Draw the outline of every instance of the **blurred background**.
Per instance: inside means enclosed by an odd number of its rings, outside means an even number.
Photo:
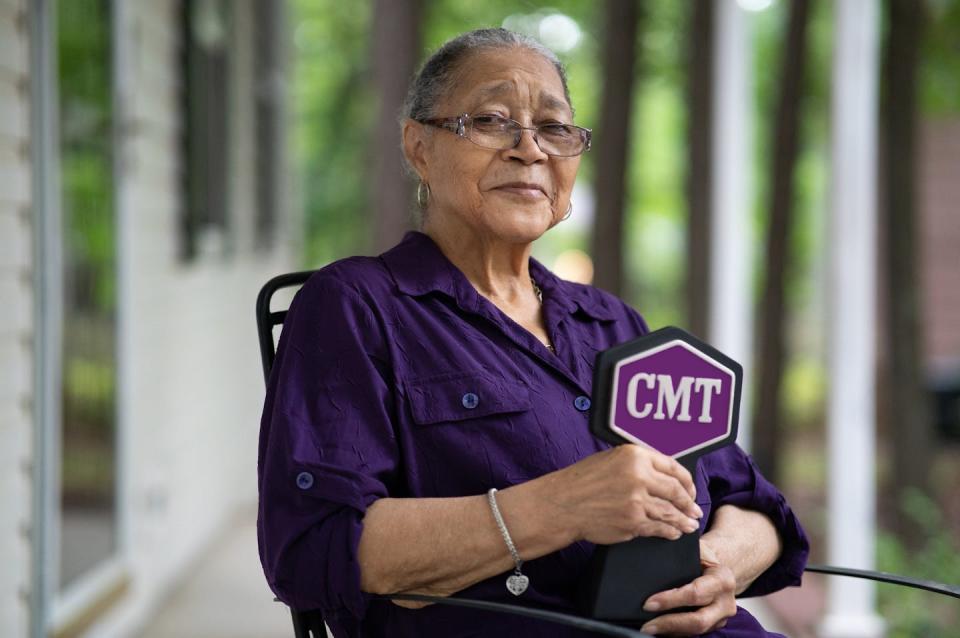
[[[577,123],[595,130],[594,150],[583,157],[571,218],[538,240],[533,254],[561,276],[610,289],[642,312],[651,326],[681,325],[745,363],[749,387],[742,411],[741,443],[784,492],[812,537],[812,561],[885,570],[950,583],[960,583],[960,168],[960,0],[551,0],[276,0],[0,0],[0,596],[0,636],[290,636],[289,616],[265,585],[256,554],[256,447],[263,388],[252,313],[257,290],[270,276],[389,248],[415,223],[412,182],[401,169],[397,118],[409,78],[431,49],[473,27],[502,26],[538,37],[567,63]],[[960,609],[940,597],[886,586],[841,585],[807,574],[803,585],[748,604],[771,626],[792,636],[960,636]]]

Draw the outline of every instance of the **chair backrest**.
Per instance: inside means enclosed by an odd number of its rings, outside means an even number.
[[[282,326],[287,316],[287,308],[272,310],[272,303],[274,296],[280,290],[299,289],[315,271],[301,271],[279,275],[271,279],[261,288],[256,301],[256,318],[262,365],[265,383],[269,381],[270,374],[275,360],[277,344],[275,329]],[[298,611],[291,609],[295,638],[326,638],[327,634],[323,616],[319,610],[305,611]]]
[[[269,376],[276,356],[276,341],[275,328],[282,326],[287,314],[287,308],[276,310],[271,310],[271,303],[275,294],[279,291],[294,288],[299,289],[316,270],[311,270],[284,274],[271,278],[261,289],[256,300],[256,318],[263,371],[265,382],[269,380]]]

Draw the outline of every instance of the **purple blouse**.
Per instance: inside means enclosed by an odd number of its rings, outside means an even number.
[[[260,502],[258,522],[260,560],[271,589],[284,603],[301,610],[320,608],[336,637],[585,636],[590,634],[539,621],[436,604],[413,611],[361,592],[357,551],[366,509],[380,497],[440,497],[484,494],[490,487],[505,488],[562,468],[608,447],[587,430],[593,366],[597,352],[648,332],[643,318],[619,298],[593,287],[561,280],[531,257],[528,268],[543,292],[543,313],[556,354],[481,295],[426,234],[410,231],[398,245],[378,257],[353,257],[334,262],[313,275],[294,298],[281,335],[262,416],[258,464]],[[783,538],[784,552],[743,595],[760,595],[800,583],[808,552],[807,536],[780,492],[760,474],[752,460],[735,445],[703,456],[696,471],[697,500],[704,512],[701,531],[709,527],[712,509],[727,503],[763,512],[771,518]],[[576,587],[594,546],[579,542],[523,565],[531,586],[518,600],[504,588],[506,573],[475,584],[455,595],[571,611]],[[710,636],[771,636],[742,608],[724,629]]]

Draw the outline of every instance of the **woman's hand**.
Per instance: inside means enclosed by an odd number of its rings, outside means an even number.
[[[652,635],[693,636],[716,630],[725,626],[727,618],[736,614],[737,608],[735,596],[736,580],[731,569],[721,565],[712,547],[701,538],[700,542],[701,562],[705,569],[701,576],[685,586],[656,594],[645,601],[644,610],[657,611],[682,607],[699,607],[696,611],[665,614],[646,623],[641,630]]]
[[[542,477],[543,495],[561,521],[571,527],[575,540],[585,540],[597,544],[611,544],[626,541],[638,536],[653,536],[675,539],[698,528],[702,512],[695,502],[695,487],[690,473],[675,460],[651,448],[634,444],[625,444],[591,455],[572,465]]]

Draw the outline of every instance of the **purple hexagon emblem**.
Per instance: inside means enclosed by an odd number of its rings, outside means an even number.
[[[674,458],[696,457],[734,441],[736,437],[743,368],[732,359],[680,329],[668,327],[623,344],[599,354],[594,379],[594,410],[591,416],[591,428],[599,437],[614,443],[632,442],[648,445]]]

